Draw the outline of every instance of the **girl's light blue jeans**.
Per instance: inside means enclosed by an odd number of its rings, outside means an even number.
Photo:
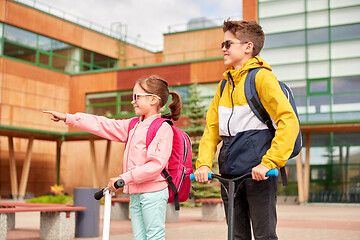
[[[166,189],[155,192],[146,193],[130,194],[130,213],[132,225],[134,240],[156,240],[165,239],[165,230],[166,208],[168,200],[169,195],[168,188],[164,188]]]

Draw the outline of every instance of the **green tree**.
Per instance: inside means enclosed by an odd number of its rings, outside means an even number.
[[[184,104],[184,111],[183,115],[188,119],[185,123],[187,127],[186,126],[185,130],[191,138],[192,142],[193,164],[194,169],[195,167],[195,163],[198,153],[199,142],[203,133],[205,126],[205,118],[206,112],[205,108],[202,104],[202,100],[198,88],[198,84],[195,83],[190,86],[189,93],[189,97],[185,99],[186,104]]]
[[[188,120],[185,122],[187,127],[184,130],[188,133],[191,138],[192,143],[193,163],[193,168],[195,169],[196,160],[198,156],[198,152],[199,144],[201,138],[205,127],[206,121],[205,122],[206,111],[205,107],[202,102],[198,88],[198,84],[194,83],[196,84],[191,85],[189,91],[189,97],[185,99],[184,110],[183,114]],[[214,181],[210,184],[206,184],[193,182],[192,185],[197,191],[192,190],[192,195],[196,198],[216,198],[221,196],[219,183],[216,181]],[[216,171],[217,166],[217,162],[214,162],[213,165],[215,167],[212,169]]]

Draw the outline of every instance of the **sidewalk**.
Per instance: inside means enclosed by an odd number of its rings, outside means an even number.
[[[360,205],[351,205],[309,204],[307,205],[278,205],[278,226],[277,231],[279,239],[302,240],[310,239],[313,240],[337,240],[341,239],[352,240],[360,240]],[[227,227],[225,220],[221,222],[201,222],[201,208],[181,208],[179,222],[166,224],[166,240],[193,239],[216,240],[227,240]],[[16,218],[16,229],[8,232],[8,240],[31,240],[39,239],[39,232],[40,226],[39,213],[17,213]],[[111,221],[110,240],[132,240],[131,223],[129,220],[125,221],[116,221]],[[100,240],[102,233],[102,218],[100,221],[100,237],[96,238],[76,238],[79,240]]]

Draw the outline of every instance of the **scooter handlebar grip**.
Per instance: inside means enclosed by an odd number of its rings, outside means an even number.
[[[103,190],[105,189],[102,189],[98,191],[99,192],[94,193],[94,197],[96,200],[100,200],[103,196]]]
[[[276,169],[273,169],[269,170],[266,174],[267,177],[276,176],[278,176],[279,172],[279,170],[275,168]]]
[[[196,180],[195,177],[195,175],[194,174],[190,174],[190,180],[192,181]],[[212,180],[213,179],[212,176],[213,173],[208,173],[208,180]]]
[[[122,187],[126,184],[125,183],[123,179],[119,179],[114,183],[114,187],[117,189]]]

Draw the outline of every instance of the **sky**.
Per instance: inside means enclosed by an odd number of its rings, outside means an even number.
[[[81,24],[85,20],[95,23],[96,28],[104,27],[108,29],[113,28],[119,23],[126,25],[126,32],[129,42],[137,40],[142,43],[151,46],[163,47],[163,34],[169,33],[169,26],[173,26],[173,29],[180,31],[185,30],[186,24],[190,19],[204,17],[211,20],[216,20],[219,26],[225,18],[229,17],[238,19],[242,18],[242,0],[141,0],[35,0],[35,7],[45,10],[49,8],[49,12],[55,15],[65,16],[65,19],[77,21]],[[125,33],[125,28],[122,28],[122,32]]]

